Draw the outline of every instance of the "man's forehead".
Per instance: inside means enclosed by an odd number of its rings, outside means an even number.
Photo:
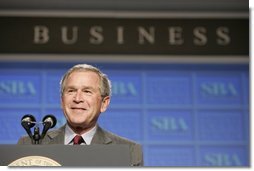
[[[74,79],[72,78],[75,77],[78,75],[80,75],[80,77],[84,79],[87,78],[91,78],[92,76],[92,80],[96,80],[100,81],[100,77],[96,72],[83,70],[77,70],[79,71],[74,71],[71,73],[69,75],[66,80]],[[85,75],[84,77],[81,75]]]

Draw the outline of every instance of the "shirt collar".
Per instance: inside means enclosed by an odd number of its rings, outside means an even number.
[[[67,145],[72,145],[73,143],[72,141],[75,136],[76,135],[78,135],[68,126],[70,125],[66,124],[65,131],[65,139],[64,144]],[[97,125],[92,128],[92,129],[85,133],[81,135],[84,140],[88,146],[89,144],[90,146],[93,137],[96,132],[97,128]]]

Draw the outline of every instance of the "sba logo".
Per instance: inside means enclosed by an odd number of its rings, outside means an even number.
[[[32,96],[36,95],[36,91],[35,87],[33,83],[29,81],[26,82],[22,81],[11,80],[9,81],[0,81],[0,94],[11,95],[32,95]]]
[[[217,97],[222,96],[237,96],[238,94],[237,90],[234,84],[230,83],[212,82],[214,83],[202,83],[201,86],[201,92],[202,96],[206,97],[207,96],[213,96]]]
[[[229,155],[231,154],[221,153],[216,153],[212,154],[209,154],[205,155],[205,159],[206,163],[212,166],[242,166],[242,163],[238,155],[237,154],[233,154]]]
[[[112,82],[112,93],[113,95],[126,96],[126,95],[137,96],[137,91],[135,86],[134,83],[130,82],[126,83],[121,81],[115,81],[117,82]]]
[[[164,117],[160,117],[158,118],[154,118],[151,120],[152,126],[154,130],[169,131],[186,131],[188,130],[188,126],[186,122],[183,118]]]

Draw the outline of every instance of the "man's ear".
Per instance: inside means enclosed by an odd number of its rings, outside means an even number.
[[[110,96],[107,96],[103,98],[101,108],[101,113],[106,111],[110,103]]]

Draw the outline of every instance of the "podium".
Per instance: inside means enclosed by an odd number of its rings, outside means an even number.
[[[130,166],[130,153],[128,145],[118,145],[113,145],[0,145],[0,165],[5,166],[60,166],[91,167],[114,166]]]

